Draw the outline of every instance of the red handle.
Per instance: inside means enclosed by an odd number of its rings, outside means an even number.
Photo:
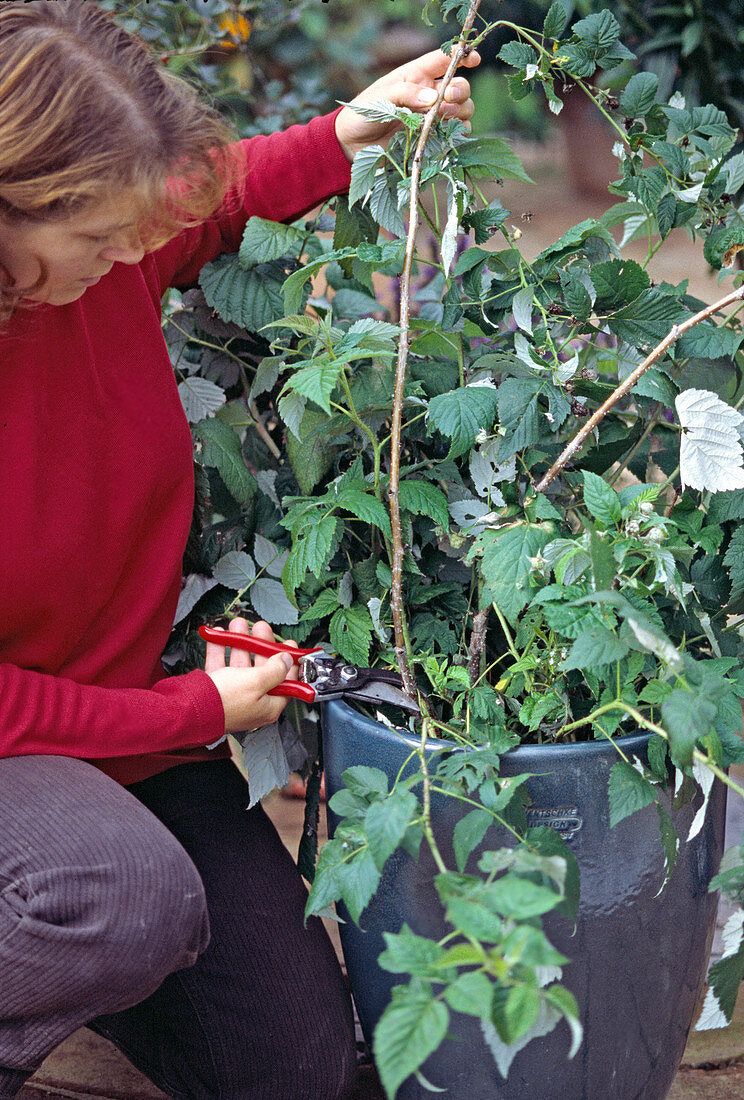
[[[311,649],[302,649],[281,643],[264,641],[251,635],[201,625],[198,631],[201,637],[207,641],[226,647],[244,649],[262,656],[272,656],[278,653],[288,653],[296,664],[301,657],[320,651],[318,646]],[[303,694],[296,697],[307,698]]]
[[[315,702],[316,696],[316,691],[311,685],[300,681],[286,680],[277,687],[269,690],[268,694],[276,696],[293,697],[309,703]]]

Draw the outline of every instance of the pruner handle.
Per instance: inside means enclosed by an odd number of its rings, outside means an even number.
[[[225,647],[244,649],[261,656],[272,656],[279,653],[287,653],[292,657],[294,664],[298,662],[299,658],[318,651],[320,647],[314,647],[310,649],[303,649],[282,643],[265,641],[250,634],[220,629],[203,625],[198,630],[201,637],[206,641]]]

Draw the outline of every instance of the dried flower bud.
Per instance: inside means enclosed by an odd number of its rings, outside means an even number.
[[[580,373],[583,380],[592,382],[597,380],[598,376],[598,372],[592,367],[584,366]]]
[[[571,401],[571,413],[577,417],[584,417],[589,415],[589,410],[585,405],[576,399]]]

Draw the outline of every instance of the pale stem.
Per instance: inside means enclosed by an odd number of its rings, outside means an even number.
[[[403,564],[405,551],[400,517],[399,492],[401,448],[402,443],[401,428],[409,345],[410,285],[418,223],[420,173],[425,146],[447,88],[466,52],[466,42],[481,0],[471,0],[459,40],[451,55],[450,63],[440,85],[437,98],[425,116],[413,158],[411,173],[410,215],[400,293],[400,330],[392,412],[389,500],[392,532],[392,563],[391,610],[394,626],[396,655],[405,691],[413,698],[417,697],[416,685],[411,669],[405,630],[402,591]]]
[[[613,392],[586,422],[565,448],[559,457],[535,487],[535,492],[542,493],[577,452],[586,439],[620,398],[630,391],[646,370],[653,365],[680,336],[699,323],[707,319],[718,311],[744,298],[744,284],[737,289],[716,302],[706,307],[682,323],[674,325],[669,333]]]

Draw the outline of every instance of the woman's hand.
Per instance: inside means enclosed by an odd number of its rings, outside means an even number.
[[[226,664],[226,649],[218,645],[207,643],[205,670],[214,682],[221,697],[225,714],[226,733],[234,733],[254,729],[276,722],[286,704],[287,698],[266,695],[268,691],[287,679],[298,679],[298,668],[287,654],[278,654],[268,658],[235,648],[231,649],[230,665]],[[246,619],[234,618],[227,629],[236,633],[250,634],[267,641],[274,641],[273,631],[266,622],[260,621],[251,629]]]
[[[402,107],[423,113],[429,109],[437,97],[440,83],[450,63],[449,57],[440,50],[435,50],[397,68],[371,85],[351,102],[360,105],[382,98]],[[382,123],[370,121],[347,106],[337,116],[335,125],[336,135],[349,161],[353,161],[355,154],[369,144],[385,144],[396,130],[400,128],[400,123]],[[467,123],[474,111],[469,82],[464,78],[455,76],[448,86],[440,110],[440,117],[455,117]],[[462,60],[463,67],[471,68],[480,63],[480,57],[475,50]]]

